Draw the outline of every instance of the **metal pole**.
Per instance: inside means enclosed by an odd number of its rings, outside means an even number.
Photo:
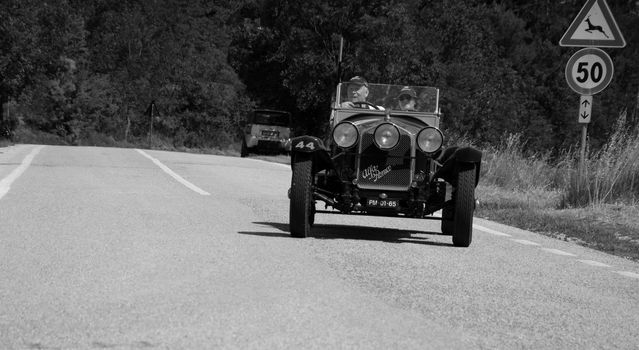
[[[151,145],[151,140],[153,128],[153,118],[154,110],[155,104],[154,106],[154,101],[152,101],[150,107],[149,106],[150,116],[150,126],[147,143],[149,144],[149,148]]]
[[[342,35],[340,35],[340,42],[339,53],[338,62],[337,79],[337,83],[338,85],[341,81],[342,77],[342,66],[343,52],[343,48],[344,40]]]
[[[584,124],[583,123],[582,128],[581,147],[580,154],[579,175],[581,180],[585,175],[585,171],[586,151],[587,129],[588,124]]]

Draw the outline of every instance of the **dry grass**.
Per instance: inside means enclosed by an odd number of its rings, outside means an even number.
[[[619,118],[616,130],[607,144],[599,150],[588,153],[583,172],[579,171],[577,154],[567,153],[562,158],[551,163],[546,156],[537,154],[524,154],[524,145],[518,136],[509,136],[501,146],[485,150],[482,166],[482,176],[476,193],[481,203],[475,215],[513,226],[558,238],[572,241],[613,254],[639,261],[639,207],[636,199],[639,195],[639,129],[627,127],[624,115]]]

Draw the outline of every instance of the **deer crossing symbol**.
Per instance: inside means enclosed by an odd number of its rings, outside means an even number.
[[[588,28],[584,30],[592,34],[592,30],[601,32],[606,38],[610,38],[608,36],[603,29],[602,26],[597,25],[593,25],[590,20],[590,15],[585,19],[585,23],[586,21],[588,25]]]

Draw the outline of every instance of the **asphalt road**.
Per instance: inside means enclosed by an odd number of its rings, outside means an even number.
[[[262,349],[352,348],[373,349],[639,349],[639,264],[569,243],[478,219],[471,248],[453,248],[450,237],[439,235],[438,221],[320,214],[311,238],[295,239],[288,235],[288,200],[286,195],[291,175],[289,166],[255,159],[129,149],[21,145],[0,149],[0,349],[213,349],[221,348]]]

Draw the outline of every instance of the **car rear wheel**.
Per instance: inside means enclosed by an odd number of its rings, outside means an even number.
[[[290,210],[289,214],[291,236],[296,237],[303,238],[308,236],[310,232],[310,226],[313,224],[315,211],[311,190],[312,180],[312,159],[309,155],[301,154],[296,156],[292,168],[292,177],[290,201]]]
[[[476,173],[475,164],[469,163],[458,163],[459,170],[454,199],[454,228],[452,240],[455,246],[463,247],[467,247],[471,244],[472,238],[472,231],[473,215],[475,207],[475,200],[474,195],[476,180]]]

